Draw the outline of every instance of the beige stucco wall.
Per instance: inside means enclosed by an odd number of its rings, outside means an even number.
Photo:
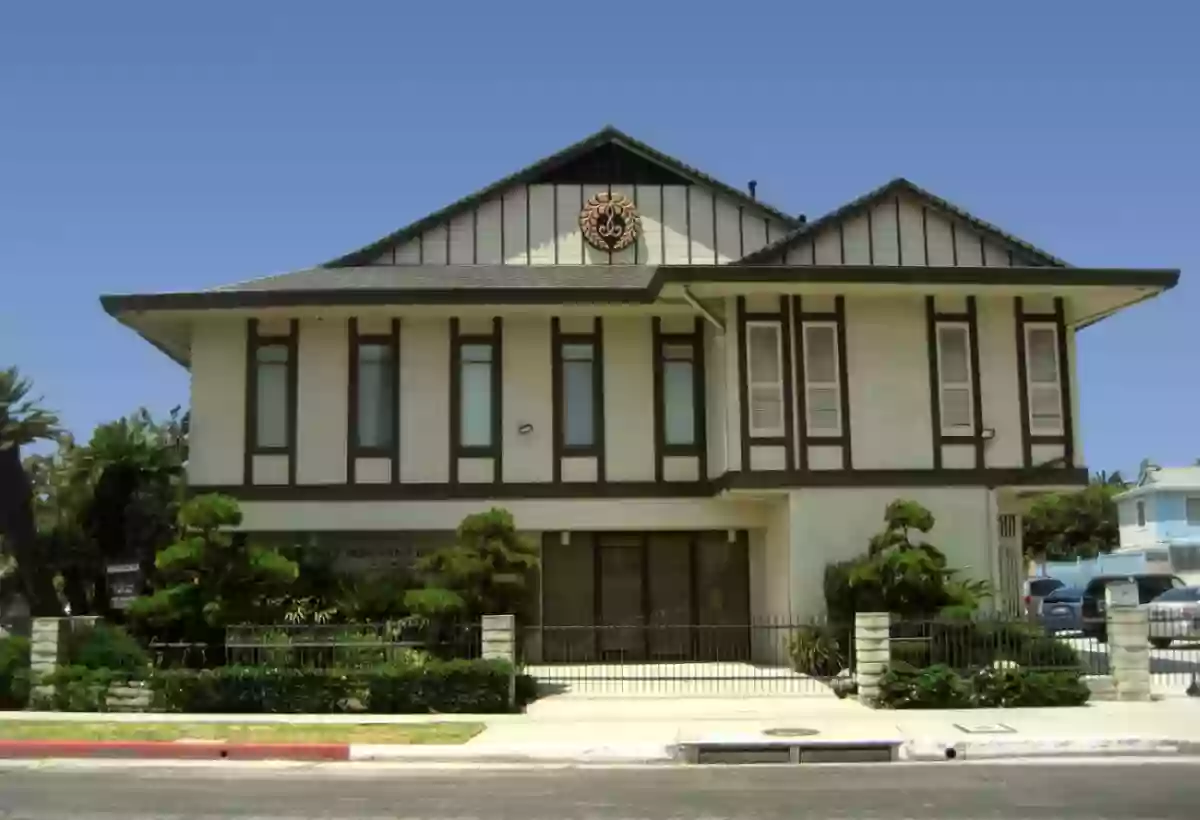
[[[440,318],[407,318],[401,322],[400,333],[401,368],[400,413],[401,445],[400,454],[402,482],[423,482],[440,483],[449,481],[450,391],[450,341],[448,320]]]
[[[465,516],[499,506],[509,510],[522,529],[581,531],[747,529],[766,529],[767,509],[762,502],[750,499],[642,499],[525,499],[370,502],[320,502],[247,501],[242,503],[244,517],[243,528],[252,531],[323,531],[454,530]]]
[[[928,355],[924,300],[920,296],[880,298],[854,296],[846,298],[846,336],[852,446],[852,466],[857,469],[930,469],[933,465]]]
[[[1011,298],[978,298],[977,303],[977,317],[983,425],[995,430],[995,437],[985,444],[985,466],[990,467],[1016,467],[1022,464],[1022,450],[1018,364],[1016,344],[1016,322]]]
[[[348,390],[336,388],[349,382],[349,346],[347,322],[343,319],[325,319],[303,319],[299,324],[298,358],[297,447],[296,481],[300,484],[344,483],[346,479],[348,415]]]
[[[652,324],[649,317],[611,317],[604,320],[604,376],[605,460],[606,478],[610,481],[653,481],[655,476],[654,427],[653,397],[654,393]]]
[[[215,317],[194,322],[192,334],[191,387],[188,476],[189,484],[239,484],[243,482],[245,434],[245,405],[247,325],[245,319]]]
[[[924,538],[946,554],[950,566],[964,570],[964,576],[996,582],[996,511],[992,491],[985,488],[813,488],[789,492],[787,504],[790,516],[791,604],[795,618],[811,618],[824,612],[823,573],[826,564],[851,558],[866,552],[870,537],[882,529],[884,511],[888,503],[898,498],[911,499],[929,508],[935,517],[935,528]]]
[[[932,418],[924,295],[845,296],[847,381],[853,469],[923,470],[933,468]],[[197,319],[192,344],[192,459],[189,470],[192,485],[234,485],[242,483],[245,409],[246,318],[213,316]],[[502,480],[517,484],[553,481],[553,403],[550,313],[526,309],[503,317]],[[450,317],[409,312],[400,319],[400,480],[405,483],[448,483],[450,474]],[[610,482],[647,482],[655,478],[652,317],[646,312],[602,311],[604,369],[605,479]],[[296,482],[300,484],[339,484],[346,481],[348,360],[347,320],[334,315],[299,320]],[[1015,327],[1011,295],[976,298],[983,426],[996,432],[984,445],[986,468],[1019,467],[1023,463]],[[708,475],[714,477],[742,469],[740,440],[739,353],[736,321],[728,321],[724,335],[705,322]],[[751,447],[751,467],[764,471],[783,468],[783,447]],[[973,447],[947,444],[942,451],[944,468],[974,468]],[[810,470],[841,469],[840,449],[809,447]],[[590,330],[596,317],[576,311],[561,318],[566,333]],[[696,317],[678,312],[662,317],[665,332],[691,331]],[[465,332],[490,332],[492,316],[477,312],[460,319]],[[1062,455],[1062,445],[1034,445],[1031,452],[1035,464]],[[939,310],[965,310],[965,294],[939,296]],[[663,478],[690,481],[693,467],[671,463]],[[1077,413],[1079,397],[1074,375],[1074,334],[1067,335],[1073,384],[1072,407]],[[459,471],[463,481],[492,481],[491,473]],[[824,309],[832,299],[805,298],[806,310]],[[737,316],[734,298],[723,302],[725,317]],[[256,471],[256,483],[280,483],[264,471]],[[532,424],[532,433],[520,434],[522,424]],[[576,469],[563,477],[584,480]]]
[[[504,387],[502,400],[503,432],[503,480],[509,482],[545,482],[553,479],[553,451],[552,358],[549,317],[523,317],[506,318],[503,328],[503,375]],[[532,432],[522,435],[519,430],[523,424],[532,424]]]

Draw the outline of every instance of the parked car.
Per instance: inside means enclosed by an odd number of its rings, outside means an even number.
[[[1186,586],[1169,590],[1153,600],[1148,607],[1150,643],[1157,648],[1168,648],[1173,640],[1200,640],[1200,586]]]
[[[1040,619],[1048,634],[1063,632],[1078,632],[1081,628],[1081,612],[1084,590],[1080,587],[1062,586],[1050,592],[1042,600]]]
[[[1025,615],[1029,618],[1038,618],[1041,612],[1041,608],[1044,597],[1059,588],[1065,586],[1064,582],[1055,578],[1045,577],[1027,578],[1024,583],[1024,594],[1023,598]]]
[[[1137,584],[1139,601],[1139,605],[1146,605],[1162,594],[1172,589],[1187,585],[1175,575],[1160,573],[1131,573],[1125,574],[1098,575],[1090,579],[1085,588],[1081,608],[1081,623],[1084,636],[1107,640],[1106,605],[1106,590],[1109,585],[1116,582],[1133,582]]]

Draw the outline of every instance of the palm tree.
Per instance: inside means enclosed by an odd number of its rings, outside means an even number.
[[[19,448],[39,440],[52,439],[59,434],[58,416],[38,405],[40,400],[31,398],[32,382],[21,377],[17,367],[0,370],[0,535],[17,566],[16,575],[33,615],[61,615],[61,610],[49,568],[38,551],[32,484],[22,465]]]

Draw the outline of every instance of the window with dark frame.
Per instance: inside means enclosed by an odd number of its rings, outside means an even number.
[[[397,365],[394,358],[392,341],[360,337],[356,342],[357,387],[356,404],[355,448],[360,451],[390,452],[395,442],[395,418],[397,410],[396,379]]]
[[[696,446],[698,441],[696,426],[696,345],[691,341],[663,340],[658,351],[662,361],[662,395],[663,443],[668,448],[680,448],[687,450]]]
[[[936,326],[937,362],[941,426],[943,435],[970,435],[974,433],[973,408],[974,401],[970,357],[970,325],[964,322],[938,322]]]
[[[493,435],[493,391],[495,360],[495,345],[492,341],[472,340],[463,342],[461,346],[458,378],[460,390],[458,425],[460,433],[459,446],[465,450],[476,449],[490,449],[496,445]]]
[[[289,444],[289,370],[290,346],[286,340],[258,342],[255,349],[254,372],[255,391],[254,448],[257,452],[286,451]]]
[[[564,452],[576,452],[590,450],[595,447],[598,439],[596,425],[598,416],[595,405],[598,398],[596,387],[596,345],[593,341],[567,337],[560,342],[559,351],[562,371],[561,394],[558,398],[562,420],[561,439]]]

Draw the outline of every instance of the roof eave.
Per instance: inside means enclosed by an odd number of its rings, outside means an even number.
[[[555,287],[415,289],[322,288],[318,289],[239,290],[231,289],[184,293],[104,295],[100,298],[106,312],[124,321],[124,314],[151,311],[323,306],[473,304],[548,304],[585,302],[623,304],[643,304],[655,301],[665,284],[736,283],[765,284],[845,283],[849,284],[1001,286],[1012,287],[1136,287],[1152,289],[1150,296],[1172,287],[1178,282],[1179,270],[1150,269],[945,267],[937,268],[866,266],[733,266],[659,266],[644,287]]]

